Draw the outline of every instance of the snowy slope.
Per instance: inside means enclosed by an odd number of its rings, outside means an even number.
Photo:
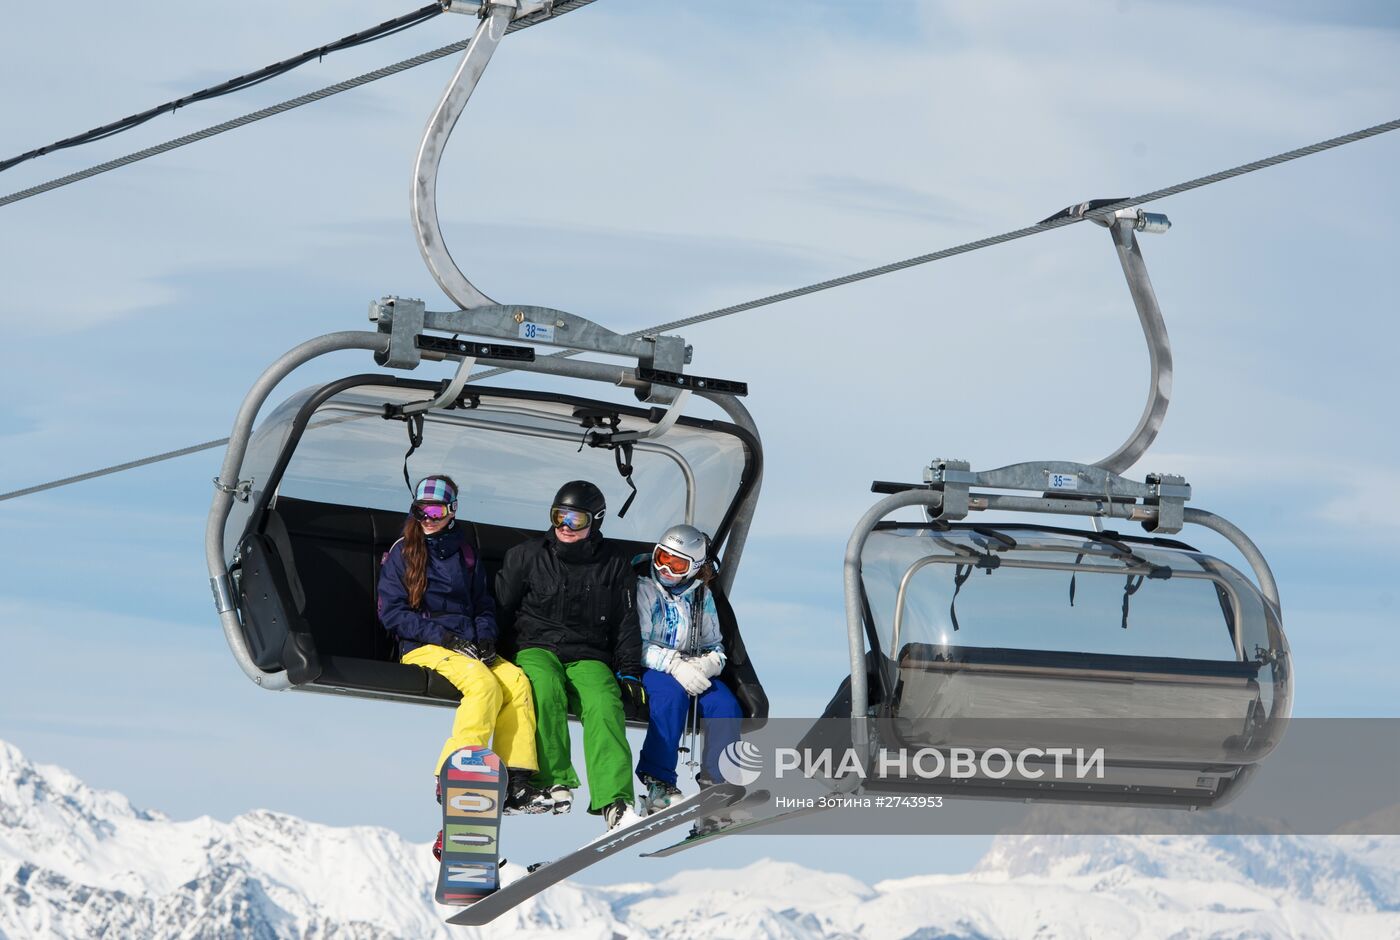
[[[426,845],[408,843],[390,831],[366,827],[338,829],[268,812],[254,812],[225,823],[206,818],[180,822],[135,808],[119,794],[90,789],[62,769],[31,765],[17,749],[0,741],[0,938],[47,937],[257,938],[510,937],[642,938],[683,936],[695,940],[814,940],[820,938],[939,940],[987,938],[1221,937],[1400,938],[1400,840],[1392,838],[1015,836],[999,838],[976,870],[963,875],[914,877],[868,885],[853,878],[764,859],[738,871],[696,870],[659,883],[556,887],[482,931],[447,927],[429,895],[434,868]]]

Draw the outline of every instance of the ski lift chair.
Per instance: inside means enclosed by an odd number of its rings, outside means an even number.
[[[756,436],[736,423],[669,415],[667,411],[511,388],[466,388],[447,406],[418,413],[424,419],[411,457],[405,459],[405,410],[434,397],[440,386],[389,375],[365,374],[306,389],[277,407],[251,438],[239,474],[249,481],[223,529],[221,552],[230,573],[228,596],[237,625],[233,645],[244,650],[259,684],[360,697],[456,706],[460,693],[431,670],[397,663],[396,644],[376,619],[376,590],[381,559],[401,534],[409,498],[403,474],[450,473],[461,485],[458,516],[492,581],[507,550],[545,529],[549,501],[557,487],[569,479],[588,478],[604,489],[611,510],[602,531],[629,551],[645,552],[667,526],[682,519],[713,533],[717,553],[729,538],[725,581],[716,585],[716,599],[730,656],[726,674],[750,719],[766,715],[767,704],[726,595],[743,543],[732,538],[737,519],[746,522],[757,488],[762,453]],[[614,439],[630,438],[627,475],[620,474],[622,455]],[[664,420],[663,434],[646,439]],[[645,724],[644,710],[628,717]]]
[[[1002,775],[1000,762],[961,779],[904,773],[866,778],[866,788],[929,789],[968,796],[1177,807],[1213,806],[1233,797],[1283,735],[1291,711],[1292,673],[1276,583],[1261,552],[1240,529],[1217,515],[1185,506],[1192,492],[1183,477],[1154,473],[1141,482],[1120,476],[1141,458],[1161,428],[1171,391],[1172,361],[1166,330],[1135,233],[1168,231],[1167,218],[1111,199],[1079,203],[1044,221],[1084,217],[1109,229],[1147,342],[1151,370],[1148,399],[1135,429],[1116,451],[1094,464],[1033,461],[975,473],[966,461],[939,459],[926,467],[923,484],[873,484],[885,497],[859,521],[847,546],[844,583],[851,671],[825,714],[849,719],[849,740],[872,757],[881,749],[960,748],[974,752],[1104,748],[1103,775],[1045,777],[1041,760]],[[1223,561],[1168,538],[1190,523],[1222,534],[1247,561],[1255,581]],[[968,523],[969,514],[988,510],[1090,517],[1093,529]],[[907,505],[924,507],[929,522],[910,525],[882,520]],[[1104,520],[1140,522],[1150,538],[1102,531]]]
[[[879,747],[912,752],[922,748],[1044,753],[1104,750],[1104,772],[1083,778],[1046,775],[1051,758],[1028,761],[1032,773],[925,780],[906,774],[868,781],[876,789],[931,789],[966,796],[1159,806],[1207,806],[1226,801],[1279,741],[1288,721],[1292,687],[1287,648],[1276,606],[1238,570],[1177,540],[1028,524],[912,523],[878,522],[864,539],[859,566],[860,633],[870,647],[863,657],[875,740]],[[834,710],[853,714],[849,680]],[[913,497],[936,498],[935,491],[911,487]]]
[[[767,705],[728,600],[760,487],[762,455],[757,430],[740,400],[745,384],[685,373],[692,351],[679,336],[643,331],[621,334],[562,309],[495,302],[465,277],[446,247],[436,210],[436,179],[445,146],[478,80],[512,21],[551,16],[551,2],[452,3],[449,10],[478,17],[472,40],[430,118],[418,151],[410,197],[416,239],[431,276],[459,309],[430,312],[420,300],[389,296],[369,306],[376,331],[331,333],[292,349],[268,368],[247,395],[236,417],[206,528],[206,557],[216,604],[227,641],[240,668],[259,686],[454,706],[459,693],[434,673],[396,662],[394,643],[377,622],[376,587],[381,558],[400,534],[409,500],[405,478],[443,471],[461,483],[458,515],[492,575],[509,548],[544,529],[550,500],[562,482],[586,477],[604,489],[610,507],[603,534],[645,552],[668,526],[683,520],[708,532],[723,567],[713,586],[729,657],[725,675],[751,720],[766,717]],[[378,366],[411,371],[424,359],[459,363],[455,377],[434,385],[391,374],[357,375],[301,392],[286,401],[253,433],[254,422],[273,389],[296,367],[330,351],[370,349]],[[476,362],[629,388],[647,408],[561,394],[469,385]],[[731,422],[690,418],[682,413],[691,395],[714,401]],[[567,358],[577,352],[603,354],[625,365]],[[568,351],[535,359],[537,345]],[[412,457],[404,456],[405,427]]]

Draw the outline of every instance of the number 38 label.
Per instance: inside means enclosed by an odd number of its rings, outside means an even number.
[[[541,324],[530,321],[526,321],[519,324],[519,338],[541,342],[552,342],[554,338],[554,327],[549,325]]]

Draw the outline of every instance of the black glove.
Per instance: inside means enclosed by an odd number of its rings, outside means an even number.
[[[450,650],[478,660],[489,667],[497,658],[494,641],[490,640],[480,641],[470,641],[456,635],[451,635],[443,645]]]
[[[625,705],[630,704],[635,708],[645,707],[647,703],[647,695],[644,685],[637,677],[618,673],[617,678]]]
[[[498,659],[495,640],[491,639],[478,639],[474,645],[477,651],[477,658],[485,665],[490,666]]]

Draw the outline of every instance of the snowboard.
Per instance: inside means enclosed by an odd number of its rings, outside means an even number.
[[[470,904],[497,891],[499,885],[498,862],[499,832],[507,785],[506,774],[497,756],[488,747],[465,747],[454,752],[443,765],[439,775],[442,809],[443,844],[435,897],[440,904],[458,906]]]
[[[625,827],[621,827],[560,858],[531,868],[530,873],[473,903],[464,910],[448,918],[447,923],[455,925],[484,925],[543,890],[609,856],[634,846],[639,842],[667,829],[711,815],[740,799],[745,791],[742,787],[730,784],[718,784]]]

